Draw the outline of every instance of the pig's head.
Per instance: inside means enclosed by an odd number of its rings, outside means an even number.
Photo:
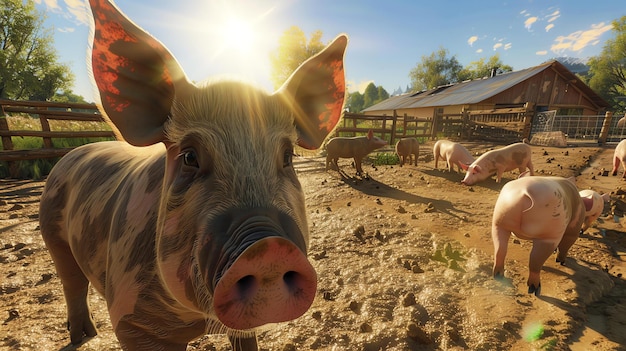
[[[378,137],[373,135],[373,130],[370,129],[368,132],[367,137],[368,140],[373,149],[376,149],[381,148],[387,145],[387,141]]]
[[[465,185],[470,186],[482,180],[486,179],[489,175],[484,171],[480,165],[476,164],[471,164],[465,168],[466,172],[464,178],[461,183]]]
[[[166,147],[165,170],[156,236],[157,256],[156,268],[169,294],[181,304],[210,318],[217,318],[230,329],[247,330],[269,323],[286,321],[299,317],[310,307],[316,292],[316,273],[307,259],[308,231],[303,194],[292,163],[295,145],[310,149],[318,148],[337,123],[343,108],[345,89],[343,57],[348,37],[339,36],[321,52],[301,65],[278,92],[271,94],[238,82],[216,82],[197,86],[189,81],[173,56],[162,44],[135,25],[108,1],[90,0],[95,24],[92,58],[93,76],[100,93],[102,109],[121,137],[133,145],[142,146],[162,142]]]

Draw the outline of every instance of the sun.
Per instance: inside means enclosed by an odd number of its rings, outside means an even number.
[[[253,26],[253,23],[241,18],[232,17],[225,19],[224,23],[220,26],[219,39],[222,44],[221,46],[228,51],[235,50],[243,54],[248,54],[255,50],[254,49],[258,39]]]

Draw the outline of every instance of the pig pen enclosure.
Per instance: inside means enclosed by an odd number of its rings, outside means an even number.
[[[517,177],[517,172],[506,172],[500,185],[491,179],[470,187],[460,184],[463,175],[434,169],[431,140],[421,145],[418,166],[376,165],[374,153],[363,164],[367,177],[357,177],[349,159],[340,159],[341,172],[325,169],[325,159],[320,156],[298,157],[296,168],[305,193],[311,234],[309,257],[318,274],[318,291],[312,307],[301,317],[293,321],[269,327],[258,337],[261,350],[626,350],[626,334],[625,232],[626,184],[620,177],[610,175],[613,151],[611,146],[571,146],[564,148],[532,146],[534,165],[538,175],[577,176],[577,188],[611,193],[611,201],[596,224],[581,236],[573,246],[565,266],[556,263],[553,255],[542,268],[542,296],[527,295],[526,281],[530,242],[511,238],[505,269],[505,281],[496,281],[491,276],[493,249],[490,234],[492,208],[503,184]],[[0,350],[120,350],[111,328],[104,300],[92,291],[90,297],[99,335],[76,347],[70,346],[61,285],[38,230],[38,203],[44,182],[34,181],[0,180],[0,301],[1,307]],[[187,350],[231,350],[226,336],[204,336],[190,345]],[[481,142],[462,143],[475,155],[502,145]]]

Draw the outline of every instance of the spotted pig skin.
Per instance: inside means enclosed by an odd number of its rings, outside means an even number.
[[[57,163],[48,177],[40,203],[40,229],[63,286],[71,342],[76,345],[97,334],[87,299],[90,285],[105,298],[113,329],[124,350],[185,350],[189,342],[207,333],[226,334],[235,350],[258,351],[256,330],[264,325],[292,320],[307,312],[316,294],[317,276],[306,255],[310,241],[303,192],[293,165],[294,146],[317,150],[341,118],[345,94],[343,59],[348,37],[340,35],[319,53],[303,63],[279,90],[271,94],[239,81],[214,81],[198,84],[192,83],[167,48],[136,25],[108,0],[90,0],[95,25],[91,69],[101,98],[100,109],[120,140],[90,144],[74,149]]]

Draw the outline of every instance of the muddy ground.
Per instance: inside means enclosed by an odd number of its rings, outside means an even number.
[[[580,237],[571,250],[565,267],[557,264],[552,256],[545,264],[542,273],[542,296],[528,295],[526,286],[528,255],[532,243],[511,238],[504,281],[494,281],[491,276],[493,249],[490,236],[490,225],[493,205],[503,184],[517,177],[517,172],[506,173],[501,185],[491,179],[470,187],[460,184],[463,175],[435,170],[431,154],[432,142],[421,146],[421,155],[417,166],[364,166],[369,178],[356,177],[350,160],[339,160],[343,173],[326,171],[322,157],[298,158],[297,170],[306,194],[311,232],[310,258],[319,275],[318,293],[310,310],[299,319],[269,328],[260,334],[259,345],[265,350],[626,350],[626,263],[626,223],[621,212],[626,184],[619,176],[603,176],[603,169],[611,169],[612,147],[578,146],[559,148],[533,146],[533,161],[538,175],[576,176],[579,189],[590,188],[602,193],[612,192],[612,200],[596,224]],[[38,230],[38,203],[44,182],[0,180],[0,350],[70,350],[68,333],[65,328],[65,306],[60,283]],[[75,349],[81,350],[120,350],[112,331],[103,299],[92,292],[91,301],[100,334]],[[230,350],[225,336],[204,336],[192,343],[188,350]],[[467,148],[478,154],[496,146],[490,144],[468,143]],[[610,210],[617,206],[616,217]]]

